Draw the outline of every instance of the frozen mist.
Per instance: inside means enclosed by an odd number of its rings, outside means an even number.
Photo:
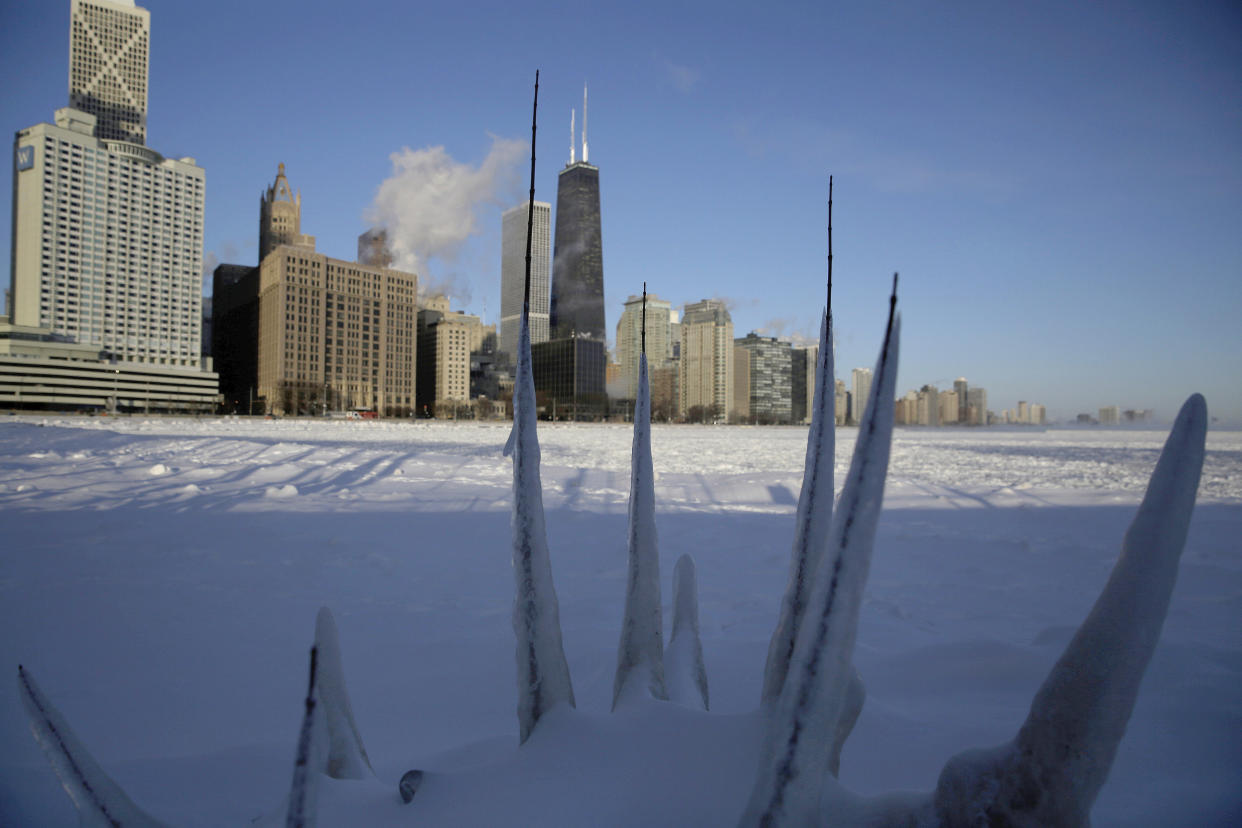
[[[151,817],[176,825],[241,825],[282,811],[306,689],[306,654],[320,605],[335,609],[355,716],[378,781],[322,779],[319,824],[345,824],[364,789],[368,824],[487,824],[489,815],[541,812],[524,824],[719,824],[735,822],[750,782],[731,793],[721,780],[752,780],[755,767],[737,757],[737,744],[758,744],[761,727],[753,716],[770,636],[788,574],[790,540],[807,430],[653,426],[652,437],[662,579],[684,551],[696,557],[701,645],[711,684],[711,712],[657,702],[609,715],[625,582],[625,533],[632,432],[623,426],[542,428],[542,476],[568,662],[574,667],[579,710],[550,715],[520,751],[514,705],[508,559],[513,470],[499,454],[508,426],[272,421],[10,417],[0,423],[0,503],[5,539],[0,565],[0,651],[29,668],[103,768]],[[862,794],[934,789],[947,757],[1013,739],[1030,712],[1031,700],[1103,587],[1166,435],[1158,432],[933,432],[897,430],[853,659],[868,688],[868,701],[841,758],[841,784]],[[1242,573],[1236,539],[1242,526],[1242,434],[1213,432],[1170,612],[1111,771],[1091,814],[1097,825],[1215,825],[1237,823],[1242,762],[1237,744]],[[0,686],[0,824],[77,825],[77,818],[31,735],[15,681]],[[413,803],[401,806],[395,780],[413,767],[428,774]],[[842,430],[836,479],[842,481],[856,432]],[[290,498],[265,498],[268,486],[295,486]],[[627,771],[625,797],[604,783]],[[572,767],[557,755],[580,745]]]

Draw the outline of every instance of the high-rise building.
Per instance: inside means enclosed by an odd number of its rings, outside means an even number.
[[[968,407],[969,405],[968,397],[969,389],[967,381],[964,377],[959,377],[954,382],[954,391],[957,398],[958,406],[957,423],[965,425],[970,424]]]
[[[388,245],[387,230],[381,227],[375,227],[359,235],[357,246],[357,261],[361,264],[380,267],[392,267],[394,260],[391,250]]]
[[[861,424],[869,396],[872,380],[872,370],[865,368],[855,368],[852,372],[852,390],[850,420],[853,424]]]
[[[406,416],[414,410],[416,378],[417,278],[415,274],[331,258],[315,251],[313,237],[300,234],[300,196],[293,195],[281,164],[276,180],[260,204],[260,238],[274,244],[259,264],[257,390],[270,414],[309,414],[333,410],[368,409],[389,416]]]
[[[300,227],[301,194],[293,192],[286,177],[284,164],[280,162],[276,178],[260,197],[259,259],[260,263],[272,250],[281,245],[300,247],[313,250],[315,246],[315,237],[301,234]]]
[[[219,375],[223,406],[226,413],[256,413],[259,328],[258,321],[259,267],[222,263],[213,272],[212,309],[212,351],[215,368]]]
[[[987,393],[985,388],[975,386],[968,389],[967,394],[967,414],[966,425],[980,425],[985,426],[989,424],[987,405]]]
[[[476,316],[450,311],[447,297],[432,297],[418,313],[418,365],[417,404],[419,412],[444,417],[453,417],[464,403],[470,399],[471,353],[481,348],[484,331],[481,320]]]
[[[948,390],[940,392],[939,396],[940,416],[940,423],[944,425],[958,424],[959,408],[958,395],[956,391]]]
[[[791,422],[792,412],[791,396],[792,380],[792,349],[790,343],[771,337],[762,337],[752,332],[745,337],[734,340],[734,345],[748,351],[750,355],[750,370],[749,419],[753,422],[787,424]]]
[[[819,344],[793,348],[793,355],[791,387],[792,422],[809,424],[813,418],[814,397],[817,383],[817,366],[819,354]]]
[[[844,425],[848,424],[850,405],[850,394],[846,387],[844,380],[835,379],[834,406],[835,421],[836,425]]]
[[[730,420],[745,422],[750,422],[751,366],[751,353],[747,349],[735,344],[733,348],[733,391],[730,415]]]
[[[1099,408],[1098,413],[1098,420],[1101,425],[1115,425],[1120,423],[1121,419],[1121,412],[1118,406],[1113,405]]]
[[[528,222],[531,230],[531,248],[529,330],[532,345],[547,341],[550,333],[549,317],[551,267],[551,204],[535,201],[532,218],[528,202],[508,209],[502,214],[500,350],[507,355],[510,364],[516,365],[517,347],[525,294],[525,262]]]
[[[618,382],[618,396],[625,399],[634,399],[637,393],[640,357],[643,346],[644,312],[644,301],[642,296],[631,296],[626,301],[616,329],[616,348],[620,374]],[[659,298],[654,294],[647,294],[645,309],[645,338],[649,380],[651,372],[670,363],[673,355],[673,344],[671,339],[673,312],[670,303]]]
[[[573,159],[573,137],[571,131],[571,160],[558,174],[557,205],[550,304],[551,338],[588,337],[602,342],[606,340],[599,177],[599,168],[589,164],[586,131],[586,97],[584,89],[583,143],[582,161]]]
[[[924,385],[917,394],[917,406],[915,422],[918,426],[940,426],[940,391],[933,385]]]
[[[685,306],[681,325],[679,409],[682,416],[690,416],[692,408],[701,407],[710,410],[715,418],[727,418],[732,411],[733,397],[733,324],[726,306],[719,300],[706,299]]]
[[[133,0],[71,0],[70,58],[69,63],[69,108],[93,114],[97,120],[96,138],[106,141],[121,141],[141,145],[146,142],[150,20],[148,11],[135,5]]]

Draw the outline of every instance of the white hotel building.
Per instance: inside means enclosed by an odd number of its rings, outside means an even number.
[[[145,146],[148,18],[146,10],[125,2],[75,0],[71,3],[70,106],[56,111],[54,120],[18,131],[14,140],[13,228],[8,319],[0,318],[0,403],[70,407],[97,406],[152,409],[209,410],[215,405],[216,376],[202,365],[202,273],[205,173],[192,158],[170,159]],[[76,349],[26,350],[21,343],[37,341],[77,345]],[[67,380],[63,364],[74,352],[97,366],[78,365]],[[99,371],[109,374],[111,394],[84,379]]]

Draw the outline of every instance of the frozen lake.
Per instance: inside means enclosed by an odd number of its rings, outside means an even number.
[[[452,768],[456,749],[488,740],[517,743],[508,529],[512,472],[501,452],[509,424],[20,416],[0,420],[0,662],[28,666],[101,763],[147,811],[180,825],[244,824],[278,808],[288,784],[315,613],[325,603],[336,612],[356,716],[378,775],[394,782],[409,767]],[[855,659],[868,689],[867,704],[843,755],[841,781],[859,792],[932,788],[944,759],[966,748],[988,746],[1012,737],[1039,683],[1103,586],[1166,435],[1163,430],[898,430]],[[1199,499],[1168,620],[1127,734],[1093,814],[1096,825],[1227,825],[1242,818],[1242,432],[1210,432]],[[652,433],[665,605],[674,560],[685,551],[697,559],[704,646],[714,713],[742,713],[756,706],[766,650],[784,588],[807,429],[657,426]],[[625,527],[631,432],[627,426],[541,425],[544,499],[566,650],[581,711],[607,712],[625,587]],[[75,825],[77,820],[28,731],[13,682],[0,683],[0,824]],[[855,431],[842,428],[837,436],[837,486],[849,464]]]

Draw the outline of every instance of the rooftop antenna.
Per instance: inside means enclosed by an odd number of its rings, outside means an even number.
[[[587,121],[587,86],[584,81],[584,107],[583,130],[583,142],[582,157],[583,163],[588,163]]]
[[[571,108],[571,119],[570,142],[570,157],[569,161],[571,165],[575,163],[576,149],[575,109]]]

